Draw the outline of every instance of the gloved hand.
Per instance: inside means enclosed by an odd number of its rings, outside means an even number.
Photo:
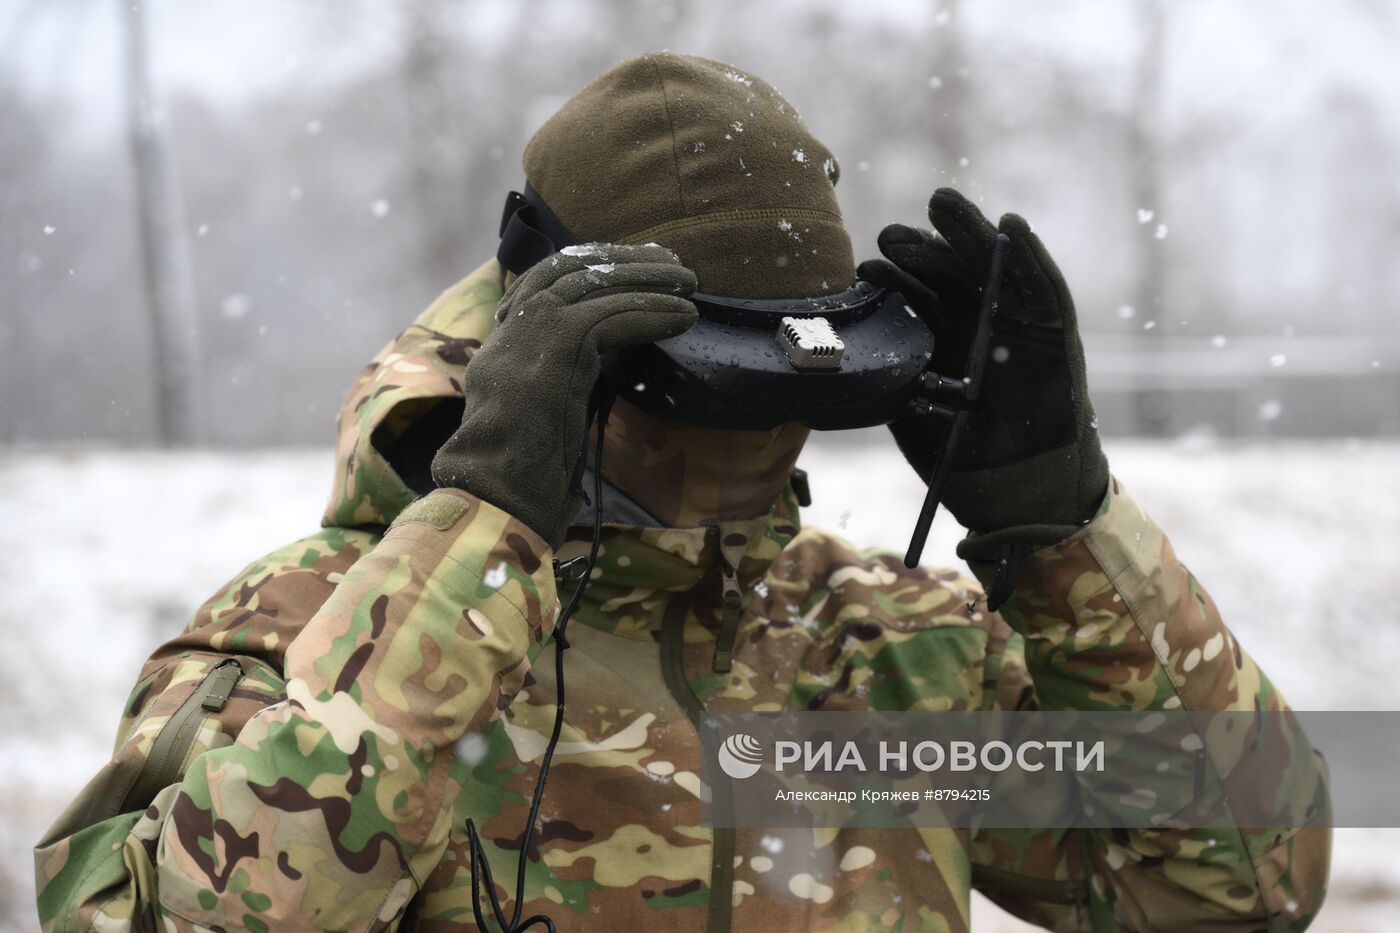
[[[901,292],[935,333],[934,372],[957,378],[964,373],[997,232],[1010,236],[1007,261],[981,394],[945,484],[943,503],[973,535],[960,544],[959,555],[969,560],[994,559],[1009,542],[1032,548],[1061,540],[1094,516],[1107,489],[1108,471],[1086,385],[1084,357],[1072,300],[1060,271],[1023,217],[1006,213],[995,228],[971,202],[953,189],[941,188],[931,198],[928,215],[937,233],[892,223],[879,234],[878,246],[887,259],[863,262],[859,276]],[[913,414],[889,426],[904,456],[927,483],[946,434],[947,420]]]
[[[463,381],[465,407],[461,426],[438,451],[430,471],[437,486],[461,488],[515,516],[557,549],[581,503],[578,480],[592,394],[600,373],[599,355],[627,345],[650,343],[682,333],[696,321],[697,311],[687,297],[696,287],[695,275],[664,247],[590,244],[571,247],[534,265],[511,284],[498,305],[496,326],[466,366]]]

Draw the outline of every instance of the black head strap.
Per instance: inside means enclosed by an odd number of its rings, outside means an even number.
[[[575,242],[575,238],[527,181],[523,194],[513,191],[508,194],[501,221],[497,258],[508,271],[519,274],[558,250]]]

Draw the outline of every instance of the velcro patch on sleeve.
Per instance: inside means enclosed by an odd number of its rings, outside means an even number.
[[[438,491],[416,500],[404,509],[394,520],[392,527],[410,523],[417,523],[430,525],[440,531],[445,531],[458,522],[471,508],[471,504],[467,499],[454,495]]]

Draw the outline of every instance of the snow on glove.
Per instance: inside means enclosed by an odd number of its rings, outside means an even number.
[[[695,276],[668,250],[657,245],[631,246],[588,244],[565,249],[530,268],[509,287],[498,305],[495,327],[466,367],[463,380],[465,404],[462,425],[439,450],[431,466],[436,485],[463,489],[517,517],[557,549],[582,501],[576,479],[590,415],[589,402],[600,373],[599,355],[624,346],[654,342],[685,332],[698,315],[688,297],[696,287]]]
[[[1060,541],[1095,514],[1107,489],[1108,472],[1087,390],[1084,357],[1073,303],[1063,276],[1038,238],[1019,214],[1005,214],[995,228],[974,204],[951,188],[937,189],[929,203],[929,218],[937,233],[892,223],[879,234],[878,246],[887,259],[863,262],[859,276],[900,291],[935,333],[934,371],[944,376],[962,376],[977,321],[981,288],[988,274],[996,234],[1009,236],[1006,278],[1002,287],[980,399],[955,458],[941,501],[973,535],[960,545],[959,554],[966,559],[990,559],[1009,543],[1035,547]],[[889,425],[902,454],[927,482],[946,435],[945,420],[911,415]]]

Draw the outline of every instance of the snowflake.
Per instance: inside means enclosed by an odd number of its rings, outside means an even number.
[[[503,560],[498,563],[496,567],[488,569],[482,577],[484,583],[492,589],[498,589],[508,581],[507,564]]]

